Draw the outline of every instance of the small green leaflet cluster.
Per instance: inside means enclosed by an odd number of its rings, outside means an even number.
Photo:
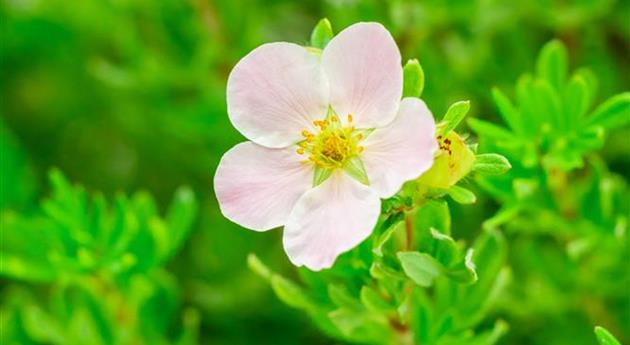
[[[303,269],[299,270],[301,284],[273,272],[252,253],[248,260],[250,268],[268,281],[279,298],[288,305],[306,312],[318,327],[331,337],[353,342],[375,344],[494,344],[507,330],[507,324],[499,319],[492,327],[480,327],[500,292],[509,280],[509,272],[505,270],[506,244],[499,231],[489,231],[477,239],[471,248],[465,249],[461,242],[456,242],[447,234],[450,230],[450,218],[447,204],[442,200],[433,200],[410,216],[418,237],[414,242],[420,250],[398,249],[406,246],[405,215],[401,211],[382,217],[375,234],[358,248],[340,257],[332,269],[316,273]]]
[[[630,123],[630,91],[613,96],[596,107],[592,106],[596,98],[597,80],[593,73],[584,68],[578,70],[568,79],[567,51],[559,41],[552,41],[545,46],[538,57],[535,74],[524,74],[518,81],[515,89],[516,103],[512,102],[503,92],[495,88],[492,93],[498,112],[509,128],[501,127],[491,123],[477,119],[469,119],[469,125],[479,136],[491,141],[503,152],[509,153],[510,157],[518,157],[518,161],[526,168],[542,165],[547,169],[558,169],[565,171],[584,166],[584,155],[602,147],[606,132]]]
[[[499,293],[509,280],[509,273],[504,266],[507,255],[506,244],[502,234],[496,230],[485,231],[470,247],[451,237],[451,221],[449,207],[443,197],[447,195],[461,203],[474,203],[475,194],[456,184],[472,171],[481,174],[501,174],[511,167],[505,158],[497,154],[475,155],[473,147],[462,140],[459,149],[467,160],[466,166],[458,166],[455,171],[448,171],[449,164],[440,165],[430,178],[410,182],[395,196],[383,202],[382,214],[372,236],[358,247],[340,257],[331,269],[320,272],[312,272],[303,268],[299,269],[300,283],[274,272],[252,253],[247,260],[250,268],[270,283],[277,296],[288,305],[306,312],[318,327],[331,337],[352,342],[373,344],[494,345],[508,330],[507,324],[501,320],[488,324],[488,313]],[[410,60],[404,67],[404,96],[420,97],[424,86],[424,73],[417,60]],[[458,102],[452,106],[439,124],[439,133],[442,137],[459,136],[453,131],[468,112],[470,102]],[[324,19],[314,28],[311,45],[321,50],[333,35],[329,22]],[[445,160],[451,155],[444,151]]]
[[[2,342],[66,344],[169,343],[175,340],[183,344],[195,342],[198,316],[195,310],[185,310],[183,332],[173,340],[165,337],[171,324],[176,318],[179,305],[178,289],[175,280],[161,267],[177,251],[187,237],[197,210],[197,204],[191,189],[179,188],[164,218],[159,216],[153,198],[144,192],[129,197],[118,195],[111,207],[101,194],[88,195],[83,188],[71,185],[58,170],[51,170],[52,196],[44,200],[34,214],[18,214],[8,209],[2,210],[3,238],[1,245],[2,264],[0,270],[1,275],[33,286],[48,289],[48,309],[27,289],[16,286],[10,287],[3,305]]]
[[[477,182],[503,205],[501,211],[485,223],[485,228],[492,228],[508,222],[519,228],[538,229],[542,231],[552,228],[557,235],[569,233],[587,236],[616,233],[618,237],[627,236],[628,210],[627,199],[630,194],[626,183],[621,177],[609,172],[603,161],[592,151],[604,144],[605,133],[630,122],[630,91],[615,95],[591,111],[597,82],[594,76],[585,69],[580,69],[567,80],[566,51],[560,42],[552,41],[543,48],[537,62],[537,72],[535,76],[525,75],[519,79],[516,88],[518,107],[514,106],[505,95],[496,89],[493,93],[498,110],[510,128],[509,130],[478,119],[470,119],[469,124],[479,135],[479,141],[482,148],[499,152],[507,157],[514,167],[509,175],[493,177],[479,175]],[[548,218],[537,224],[537,214],[546,214]],[[591,246],[575,246],[584,249]],[[480,159],[476,164],[482,164]]]
[[[630,217],[630,190],[626,179],[610,171],[596,150],[603,145],[607,133],[630,123],[630,92],[625,92],[611,97],[598,106],[593,107],[597,82],[593,74],[582,68],[568,78],[566,52],[561,42],[552,41],[543,48],[538,58],[535,75],[523,75],[515,85],[516,103],[512,103],[498,88],[493,91],[495,103],[508,129],[477,119],[469,119],[470,127],[479,134],[479,148],[504,154],[513,165],[511,173],[501,176],[477,176],[477,183],[501,205],[499,212],[483,223],[486,229],[504,228],[512,244],[509,266],[514,268],[518,282],[509,288],[510,295],[504,309],[508,313],[532,319],[550,310],[560,313],[575,313],[574,301],[590,300],[595,308],[608,311],[617,324],[625,322],[627,316],[613,313],[617,306],[626,305],[630,283],[630,240],[628,224]],[[558,324],[547,325],[554,329],[554,338],[546,337],[540,341],[551,344],[562,344],[574,330]],[[614,344],[603,335],[605,331],[599,330],[600,342]],[[589,309],[581,305],[578,312],[588,315]],[[544,297],[535,291],[545,291]]]

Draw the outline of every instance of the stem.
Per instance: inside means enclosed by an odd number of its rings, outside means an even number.
[[[407,281],[402,288],[402,292],[405,297],[403,299],[400,307],[405,309],[404,315],[399,313],[397,314],[395,318],[390,319],[390,326],[394,331],[396,335],[396,345],[412,345],[416,344],[412,327],[410,325],[410,319],[413,308],[413,299],[412,295],[414,290],[414,285],[409,281]]]
[[[402,345],[414,345],[413,335],[410,331],[409,327],[400,323],[397,319],[390,319],[389,323],[394,332],[395,336],[393,344]]]
[[[406,250],[411,250],[413,245],[413,239],[414,227],[413,220],[409,212],[405,212],[405,218],[406,240]]]

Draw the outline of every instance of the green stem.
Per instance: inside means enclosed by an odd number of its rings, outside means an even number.
[[[406,241],[406,250],[411,250],[413,246],[414,224],[413,219],[410,213],[409,212],[405,212],[405,219]]]

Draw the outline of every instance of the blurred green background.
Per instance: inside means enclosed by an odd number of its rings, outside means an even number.
[[[89,193],[100,191],[111,201],[119,192],[147,191],[157,199],[157,209],[164,211],[179,185],[189,185],[200,205],[189,238],[165,267],[179,287],[179,306],[165,327],[167,334],[178,334],[186,311],[194,310],[199,319],[199,342],[214,344],[327,344],[333,342],[316,331],[304,315],[280,303],[266,284],[246,268],[247,253],[254,252],[275,269],[292,276],[293,272],[281,247],[280,231],[257,233],[244,230],[220,216],[212,188],[213,172],[223,152],[244,139],[230,124],[226,113],[225,87],[228,74],[237,61],[256,46],[269,41],[288,41],[305,44],[315,23],[322,17],[329,18],[336,32],[357,21],[379,21],[389,28],[399,44],[403,59],[418,58],[426,74],[425,100],[438,118],[454,100],[470,99],[472,103],[471,117],[497,121],[490,91],[494,85],[511,94],[518,75],[533,69],[536,56],[544,43],[555,37],[567,45],[571,67],[589,66],[599,78],[598,102],[615,93],[630,89],[630,1],[596,0],[566,1],[539,0],[529,1],[375,1],[337,0],[320,1],[96,0],[0,0],[1,133],[2,137],[2,209],[28,214],[36,209],[39,199],[50,194],[47,172],[57,166],[71,182],[83,184]],[[454,238],[470,238],[479,233],[480,224],[497,210],[497,205],[480,193],[478,206],[455,207]],[[626,127],[611,134],[602,154],[613,172],[630,177],[630,130]],[[47,306],[48,285],[3,278],[0,288],[4,312],[14,305],[20,308],[21,290]],[[538,333],[546,321],[544,314],[540,319],[521,318],[504,342],[508,344],[552,344]],[[567,312],[552,321],[563,334],[590,334],[592,321]],[[630,324],[620,324],[610,331],[622,332],[620,339],[630,338]]]

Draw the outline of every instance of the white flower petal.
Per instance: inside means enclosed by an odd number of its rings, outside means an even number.
[[[220,162],[214,177],[214,187],[221,211],[225,217],[242,226],[257,231],[265,231],[283,225],[298,199],[312,186],[313,172],[312,166],[301,162],[303,158],[292,149],[269,149],[250,142],[245,142],[237,145],[224,154]]]
[[[339,171],[337,171],[326,181],[317,187],[310,190],[301,197],[292,211],[285,225],[283,239],[284,247],[291,262],[297,266],[304,265],[310,269],[315,271],[332,266],[337,256],[353,248],[369,236],[373,229],[380,213],[380,200],[376,192]]]
[[[322,66],[330,85],[330,101],[335,111],[343,118],[348,114],[352,114],[357,126],[361,128],[372,128],[387,125],[394,119],[402,93],[402,76],[401,57],[397,46],[391,35],[380,23],[357,23],[347,28],[341,32],[330,41],[322,53]]]
[[[261,45],[239,61],[230,74],[227,85],[227,96],[228,112],[231,122],[245,137],[258,144],[273,148],[286,147],[300,140],[302,130],[313,130],[312,121],[325,117],[328,106],[328,89],[318,58],[303,47],[292,43],[279,42]]]
[[[435,122],[430,111],[422,100],[410,97],[402,99],[398,113],[393,123],[386,127],[377,129],[363,141],[364,150],[361,156],[369,178],[370,186],[376,190],[382,198],[388,198],[398,192],[404,182],[416,178],[430,168],[433,162],[433,157],[438,147],[435,137]]]

